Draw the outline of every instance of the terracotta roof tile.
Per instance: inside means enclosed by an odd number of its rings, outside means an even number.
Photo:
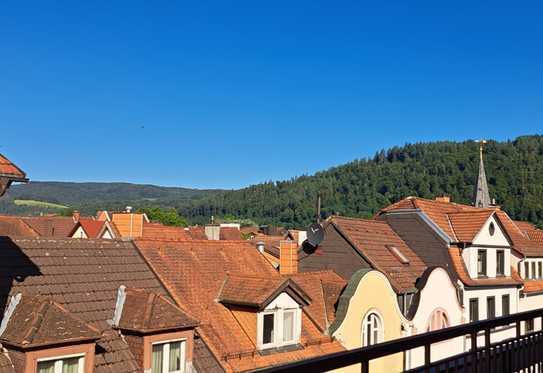
[[[220,240],[238,240],[242,239],[240,230],[234,227],[220,227]]]
[[[193,226],[188,228],[188,231],[191,238],[195,240],[207,240],[207,237],[205,233],[205,228],[202,226]]]
[[[504,277],[475,279],[471,278],[464,263],[461,253],[460,248],[456,247],[449,248],[449,253],[455,270],[460,280],[467,286],[488,286],[505,285],[503,286],[512,285],[521,286],[523,282],[514,267],[511,267],[511,277]]]
[[[0,236],[18,236],[33,237],[37,237],[40,235],[28,225],[19,217],[2,215],[0,218]]]
[[[454,234],[458,241],[463,242],[471,242],[481,230],[483,226],[494,213],[494,210],[485,210],[479,211],[459,212],[449,213],[447,215]]]
[[[76,317],[61,305],[55,302],[50,297],[40,296],[23,296],[10,318],[6,328],[0,338],[2,343],[23,348],[41,346],[48,346],[52,345],[78,341],[89,341],[99,339],[100,335],[98,330],[84,321]]]
[[[4,155],[0,154],[0,177],[6,177],[13,180],[17,181],[21,180],[26,180],[26,174],[8,159]]]
[[[293,281],[288,278],[275,277],[238,276],[227,276],[218,295],[218,300],[225,304],[233,304],[243,306],[255,307],[260,309],[266,306],[268,301],[275,296],[289,288],[293,290],[300,299],[308,303],[312,301],[306,293]]]
[[[524,283],[524,287],[523,289],[524,293],[538,293],[543,292],[543,280],[526,280]]]
[[[137,331],[143,333],[186,328],[191,328],[197,325],[198,322],[189,316],[171,301],[162,295],[140,289],[129,289],[126,289],[126,296],[121,317],[117,326],[119,329],[126,330]]]
[[[76,225],[72,229],[73,233],[68,236],[74,235],[73,234],[79,225],[85,232],[88,238],[99,238],[99,235],[104,227],[106,221],[102,221],[89,218],[80,218]]]
[[[200,322],[196,330],[209,349],[226,371],[244,371],[321,355],[325,353],[339,351],[343,349],[338,342],[331,342],[330,338],[323,334],[304,312],[302,339],[303,349],[296,351],[276,353],[264,356],[257,353],[248,316],[236,307],[230,308],[216,301],[226,277],[263,277],[280,280],[281,276],[269,264],[249,241],[164,241],[139,239],[136,244],[155,271],[159,274],[179,305],[191,311]]]
[[[399,292],[404,292],[414,288],[417,280],[423,273],[427,267],[424,263],[417,255],[392,229],[386,222],[382,221],[350,218],[335,216],[328,219],[351,243],[360,254],[376,269],[384,273],[388,278],[395,290]],[[408,263],[403,263],[394,253],[395,249],[408,260]]]
[[[158,239],[188,240],[193,239],[184,229],[184,228],[172,226],[168,226],[158,223],[151,223],[143,222],[143,238]]]
[[[441,201],[431,200],[415,197],[408,197],[379,211],[377,215],[388,212],[408,209],[421,211],[433,221],[454,242],[458,242],[471,237],[473,233],[480,224],[484,217],[488,213],[495,212],[496,216],[513,244],[514,249],[523,254],[530,256],[543,256],[543,245],[527,238],[523,231],[504,211],[497,207],[489,208],[477,208],[473,206]],[[461,217],[469,219],[467,223],[462,222]],[[451,217],[456,223],[456,228],[453,229],[454,222],[451,222]],[[474,218],[469,218],[470,213],[474,215]],[[457,237],[456,229],[461,236]],[[526,225],[521,225],[524,230]]]
[[[68,237],[72,231],[76,223],[72,217],[52,216],[42,216],[38,217],[22,217],[23,221],[41,236],[44,237],[57,237],[61,238]]]

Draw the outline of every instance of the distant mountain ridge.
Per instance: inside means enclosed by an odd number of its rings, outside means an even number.
[[[185,203],[189,200],[195,200],[220,191],[218,190],[206,190],[175,187],[166,187],[151,185],[114,182],[110,183],[100,182],[84,182],[80,183],[72,182],[38,181],[32,181],[27,184],[15,184],[8,192],[5,198],[0,200],[0,213],[16,214],[25,213],[33,214],[47,212],[55,212],[54,209],[49,209],[39,205],[33,206],[29,203],[14,203],[18,201],[40,201],[49,204],[57,204],[80,210],[85,213],[92,214],[99,209],[123,209],[127,206],[140,207],[152,206],[169,207],[177,206],[181,203]]]
[[[121,183],[89,183],[33,182],[26,185],[15,185],[0,202],[0,213],[16,214],[45,212],[49,203],[58,204],[90,214],[99,209],[122,209],[128,205],[135,207],[174,207],[193,224],[209,222],[211,216],[249,219],[258,223],[268,223],[293,227],[303,227],[314,221],[317,195],[322,196],[322,218],[337,213],[347,216],[369,217],[381,208],[408,196],[431,198],[442,195],[451,196],[453,201],[472,204],[479,163],[478,143],[474,141],[452,142],[440,142],[409,144],[379,151],[371,158],[361,159],[307,176],[301,176],[285,181],[271,181],[236,190],[204,190]],[[528,220],[543,227],[543,135],[520,136],[512,141],[488,141],[485,147],[485,163],[491,197],[514,219]],[[15,205],[14,200],[30,201]]]

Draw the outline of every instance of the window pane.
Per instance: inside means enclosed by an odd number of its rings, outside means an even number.
[[[529,279],[529,263],[527,262],[524,263],[525,271],[525,278],[528,279]]]
[[[538,278],[542,278],[543,274],[543,266],[541,262],[538,262]]]
[[[284,313],[283,338],[284,341],[292,341],[294,338],[294,312],[290,311]]]
[[[502,298],[502,316],[506,316],[509,315],[510,311],[510,304],[509,306],[510,300],[509,295],[503,295]]]
[[[79,361],[79,357],[74,357],[76,358],[65,359],[63,360],[62,369],[62,373],[78,373]]]
[[[169,371],[172,372],[179,371],[181,368],[181,343],[183,342],[173,342],[175,343],[170,343],[169,364]]]
[[[487,318],[490,319],[494,318],[495,316],[495,298],[493,297],[487,297]]]
[[[470,322],[478,321],[479,318],[478,313],[478,299],[476,298],[472,298],[474,299],[470,299],[469,303],[470,307]]]
[[[152,373],[163,373],[163,345],[153,345],[152,356]]]
[[[372,333],[371,333],[372,331],[371,318],[369,322],[367,322],[366,339],[367,337],[366,345],[368,346],[373,344]]]
[[[267,314],[263,316],[263,344],[273,343],[274,341],[274,314]]]
[[[532,262],[532,278],[536,278],[537,277],[536,272],[536,263],[534,262]]]
[[[48,361],[44,362],[39,362],[38,365],[38,373],[54,373],[54,366],[55,362],[53,361]]]
[[[497,251],[497,266],[496,270],[498,275],[503,275],[504,273],[505,266],[504,263],[504,251]]]
[[[486,251],[482,250],[479,250],[478,253],[478,274],[479,276],[483,276],[486,275]]]

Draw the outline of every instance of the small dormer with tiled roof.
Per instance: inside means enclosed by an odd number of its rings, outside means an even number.
[[[54,372],[58,371],[89,372],[94,370],[95,344],[101,335],[98,329],[73,314],[60,304],[45,296],[23,296],[19,293],[11,298],[0,327],[0,341],[12,354],[20,358],[14,360],[15,372]]]
[[[291,279],[278,277],[272,278],[227,276],[218,297],[218,301],[230,308],[240,323],[256,342],[259,350],[294,347],[298,344],[300,340],[302,321],[302,308],[309,305],[312,299]]]
[[[171,301],[161,294],[121,286],[118,290],[116,308],[111,322],[113,327],[121,331],[144,372],[192,372],[192,355],[194,340],[194,328],[199,324],[196,320],[187,314]]]

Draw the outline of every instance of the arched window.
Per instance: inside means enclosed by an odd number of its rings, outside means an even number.
[[[432,331],[437,330],[448,327],[449,323],[447,315],[445,311],[441,309],[435,309],[429,317],[427,331]]]
[[[383,323],[381,318],[378,314],[374,312],[369,312],[364,319],[362,327],[362,342],[363,346],[369,346],[383,341]]]

